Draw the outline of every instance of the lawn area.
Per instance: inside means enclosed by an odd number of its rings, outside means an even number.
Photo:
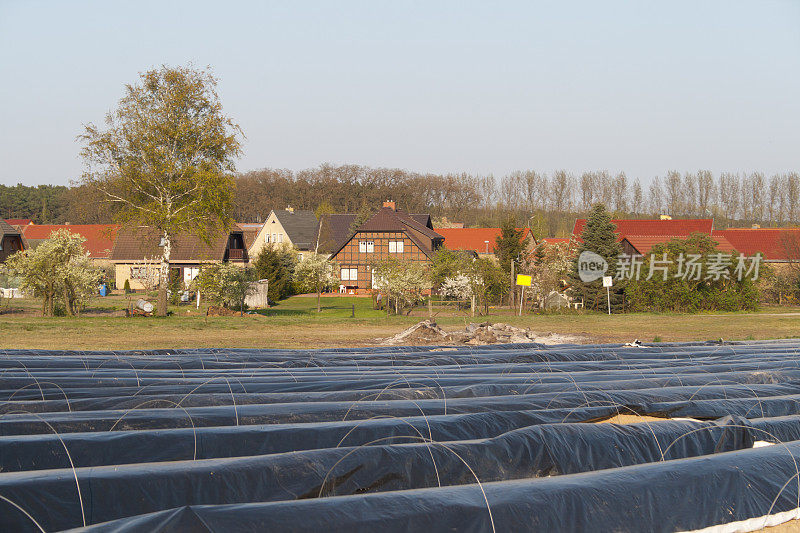
[[[299,296],[289,298],[270,309],[239,317],[207,317],[203,306],[198,310],[191,304],[171,308],[172,316],[165,318],[127,318],[119,316],[129,303],[123,295],[94,300],[84,316],[76,318],[44,318],[37,315],[39,302],[30,300],[5,301],[0,319],[0,348],[63,349],[137,349],[210,347],[227,348],[311,348],[365,346],[396,333],[428,316],[426,308],[415,310],[411,316],[386,316],[383,311],[373,310],[370,298],[340,297],[323,297],[322,312],[317,314],[315,297]],[[800,337],[800,308],[770,308],[757,313],[696,314],[639,314],[613,315],[581,313],[513,316],[508,309],[493,310],[491,316],[470,318],[467,312],[454,311],[435,315],[435,320],[446,330],[462,329],[468,322],[504,322],[542,332],[585,336],[587,342],[605,342],[630,341],[636,338],[646,342],[724,339],[737,340]],[[355,305],[355,318],[350,317]]]

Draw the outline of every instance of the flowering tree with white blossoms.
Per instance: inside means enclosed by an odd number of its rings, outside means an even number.
[[[399,314],[401,307],[414,304],[422,299],[422,293],[431,287],[427,269],[422,263],[405,261],[389,260],[376,266],[373,276],[373,282],[374,288],[386,294],[387,298],[387,313],[392,297],[395,302],[395,312]]]
[[[441,287],[441,291],[444,296],[457,298],[463,300],[468,300],[479,293],[482,286],[483,288],[483,280],[479,277],[471,273],[464,273],[460,272],[456,275],[445,279]]]
[[[531,272],[531,287],[527,292],[532,301],[542,305],[546,297],[554,291],[559,292],[563,291],[568,284],[569,275],[577,248],[575,241],[541,244],[536,250],[531,264],[523,266],[526,272]]]
[[[328,260],[326,254],[311,253],[298,262],[294,270],[294,282],[302,292],[316,292],[317,296],[317,312],[321,311],[320,299],[322,291],[332,289],[339,284],[338,268],[336,264]]]
[[[87,252],[83,251],[82,244],[86,238],[63,229],[52,233],[49,238],[35,248],[18,252],[7,259],[5,269],[8,274],[19,277],[21,281],[20,287],[23,291],[36,297],[42,298],[42,315],[53,316],[60,307],[55,301],[60,300],[64,312],[69,316],[79,314],[81,306],[93,295],[97,293],[102,274],[101,270],[92,264]]]

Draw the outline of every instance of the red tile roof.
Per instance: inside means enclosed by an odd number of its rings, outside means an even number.
[[[86,240],[83,244],[84,250],[88,252],[91,258],[109,258],[112,247],[120,226],[107,224],[80,225],[76,224],[60,225],[32,225],[23,226],[19,227],[26,240],[30,243],[47,239],[54,232],[61,229],[67,229],[72,233],[82,235]]]
[[[713,219],[653,220],[619,219],[611,221],[617,226],[617,233],[623,236],[631,235],[646,236],[679,236],[686,237],[697,232],[711,234],[713,230]],[[573,235],[579,238],[587,219],[577,219],[573,229]]]
[[[494,254],[496,239],[501,233],[501,228],[437,228],[435,231],[445,238],[444,246],[451,250],[469,250],[481,254]],[[530,228],[516,228],[523,231],[523,238],[528,236],[530,232]]]
[[[674,239],[686,239],[687,235],[659,235],[655,236],[649,235],[626,235],[622,238],[628,241],[640,254],[644,255],[648,254],[653,247],[657,244],[668,242]],[[729,241],[721,236],[714,236],[713,238],[718,244],[716,248],[722,252],[731,253],[736,251]]]
[[[7,223],[11,225],[24,226],[31,224],[32,224],[32,220],[30,219],[5,219]]]
[[[542,241],[543,243],[548,244],[554,245],[555,244],[568,244],[571,240],[572,242],[572,238],[543,238]]]
[[[759,252],[763,254],[765,260],[778,261],[800,261],[800,228],[761,228],[757,229],[745,228],[735,229],[717,230],[713,232],[712,237],[716,240],[723,238],[729,242],[735,250],[747,256],[752,256]]]

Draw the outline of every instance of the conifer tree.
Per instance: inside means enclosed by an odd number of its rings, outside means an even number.
[[[297,263],[296,253],[289,247],[270,244],[264,247],[252,262],[253,268],[257,279],[269,279],[268,290],[268,296],[270,300],[275,301],[282,300],[293,294],[293,278],[295,267]]]
[[[513,218],[506,218],[501,225],[501,234],[496,238],[495,247],[495,254],[502,269],[507,272],[511,272],[511,262],[521,260],[520,256],[526,249],[528,245],[528,236],[523,237],[525,231],[516,229]]]
[[[623,251],[617,239],[616,226],[611,220],[611,216],[604,204],[598,203],[593,206],[585,225],[581,234],[581,240],[573,266],[571,278],[574,296],[583,300],[585,308],[599,310],[605,309],[606,304],[606,291],[600,279],[586,283],[581,280],[578,274],[578,263],[581,252],[592,251],[605,259],[609,266],[604,275],[615,277],[619,256]],[[622,283],[618,280],[614,280],[614,286],[611,292],[611,301],[612,309],[621,309],[623,302]]]

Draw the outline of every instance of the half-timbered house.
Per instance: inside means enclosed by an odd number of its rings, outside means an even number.
[[[379,211],[356,229],[354,233],[335,250],[331,257],[340,267],[340,290],[350,293],[363,293],[373,288],[373,271],[377,265],[389,259],[416,262],[429,262],[434,251],[443,245],[444,238],[433,229],[428,215],[412,215],[396,209],[395,202],[387,201]]]

